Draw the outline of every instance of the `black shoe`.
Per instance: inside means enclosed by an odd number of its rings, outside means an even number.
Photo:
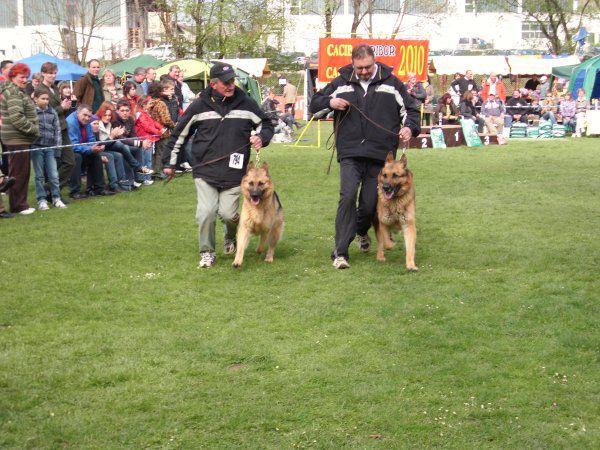
[[[110,188],[108,191],[113,193],[116,194],[122,193],[125,192],[124,190],[117,186],[117,187]]]
[[[70,199],[79,200],[87,199],[88,197],[88,195],[84,193],[80,192],[74,192],[69,195]]]
[[[15,184],[16,180],[14,177],[4,176],[3,175],[2,181],[0,184],[0,193],[5,192],[9,189]]]
[[[116,192],[113,192],[105,189],[105,190],[94,192],[93,196],[94,195],[101,196],[109,196],[116,195]]]
[[[12,218],[15,216],[12,214],[7,212],[4,212],[0,213],[0,219],[7,219]]]

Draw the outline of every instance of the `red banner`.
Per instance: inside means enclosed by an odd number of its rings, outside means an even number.
[[[344,38],[321,38],[319,42],[318,80],[322,82],[329,82],[338,76],[338,69],[351,63],[351,53],[354,46],[363,43],[367,43],[373,48],[377,61],[392,67],[395,75],[403,81],[407,80],[409,73],[415,73],[418,81],[426,81],[428,72],[428,49],[429,41],[425,40],[374,39]]]

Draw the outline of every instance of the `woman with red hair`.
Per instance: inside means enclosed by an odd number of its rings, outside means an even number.
[[[33,213],[35,209],[29,207],[27,200],[28,189],[30,174],[30,152],[10,153],[22,150],[28,150],[35,141],[39,138],[40,134],[37,114],[32,98],[24,93],[30,73],[28,66],[22,63],[16,63],[8,73],[8,80],[4,85],[1,91],[2,97],[0,104],[0,114],[2,118],[1,138],[8,155],[9,177],[14,177],[16,181],[9,193],[9,200],[11,212],[25,215]]]

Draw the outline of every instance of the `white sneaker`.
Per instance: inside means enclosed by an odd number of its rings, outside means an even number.
[[[133,185],[136,189],[137,188],[141,187],[142,185],[143,184],[135,181],[134,180]]]
[[[184,162],[180,164],[181,168],[186,170],[190,170],[192,169],[191,165],[188,162]]]
[[[362,235],[357,235],[357,243],[358,247],[361,252],[366,253],[370,250],[371,246],[371,239],[368,234],[367,235],[361,236]]]
[[[235,253],[236,251],[236,244],[235,240],[227,239],[224,242],[224,254],[226,255],[230,255]]]
[[[334,259],[333,264],[334,268],[337,269],[346,269],[350,267],[346,257],[342,256],[339,256]]]
[[[35,208],[30,207],[30,208],[21,211],[17,214],[24,215],[29,215],[34,213],[35,212]]]
[[[152,180],[144,180],[143,183],[143,185],[151,185],[155,182]]]
[[[50,209],[46,200],[41,200],[39,201],[38,202],[38,209],[41,211],[46,211]],[[24,212],[21,212],[21,214],[24,214]]]
[[[58,198],[53,201],[53,206],[56,208],[63,209],[67,208],[66,204],[64,204],[60,198]]]
[[[199,263],[199,267],[202,268],[208,268],[213,266],[216,259],[216,256],[214,252],[210,252],[206,251],[205,252],[201,252],[201,259]]]

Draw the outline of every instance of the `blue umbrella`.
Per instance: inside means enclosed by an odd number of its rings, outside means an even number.
[[[17,62],[26,64],[30,69],[32,73],[40,72],[42,64],[49,62],[57,64],[58,69],[57,80],[69,80],[73,81],[77,80],[87,73],[88,70],[68,60],[61,59],[54,56],[43,53],[38,54],[18,61]]]

